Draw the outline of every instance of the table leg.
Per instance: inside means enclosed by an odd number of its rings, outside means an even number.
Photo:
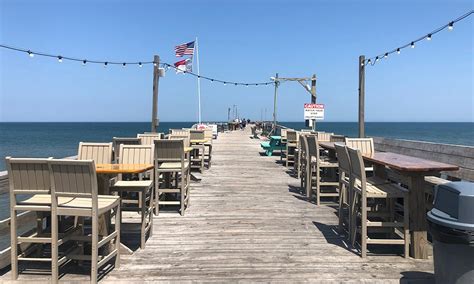
[[[427,224],[425,205],[425,199],[423,187],[424,183],[424,175],[413,175],[409,177],[409,201],[410,223],[410,231],[411,237],[410,254],[413,258],[420,259],[428,259]]]

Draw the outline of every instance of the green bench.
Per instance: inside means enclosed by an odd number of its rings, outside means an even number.
[[[276,150],[281,151],[286,149],[286,144],[281,141],[281,136],[271,136],[269,141],[261,142],[261,144],[260,144],[263,150],[265,150],[265,154],[268,156],[272,156],[274,150],[275,151]]]

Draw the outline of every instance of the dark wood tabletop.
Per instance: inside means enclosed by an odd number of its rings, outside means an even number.
[[[370,156],[364,154],[363,158],[368,161],[378,164],[384,165],[396,170],[408,172],[429,172],[450,171],[454,171],[459,170],[459,167],[454,165],[433,161],[415,157],[395,153],[387,152],[376,152]]]
[[[335,148],[334,144],[337,143],[344,145],[346,143],[340,142],[334,142],[324,141],[320,141],[322,142],[318,142],[319,146],[324,148],[327,149],[331,150],[335,150]]]

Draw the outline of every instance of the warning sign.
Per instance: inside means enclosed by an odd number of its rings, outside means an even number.
[[[312,119],[319,120],[324,120],[324,104],[315,104],[305,103],[304,106],[304,119],[307,120],[314,120]]]

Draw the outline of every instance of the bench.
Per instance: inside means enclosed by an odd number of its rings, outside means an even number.
[[[277,150],[281,152],[282,150],[286,149],[286,144],[284,143],[282,143],[281,138],[280,136],[271,136],[269,141],[261,142],[260,146],[261,146],[264,151],[265,149],[265,153],[267,156],[271,156],[273,155],[273,151]]]

